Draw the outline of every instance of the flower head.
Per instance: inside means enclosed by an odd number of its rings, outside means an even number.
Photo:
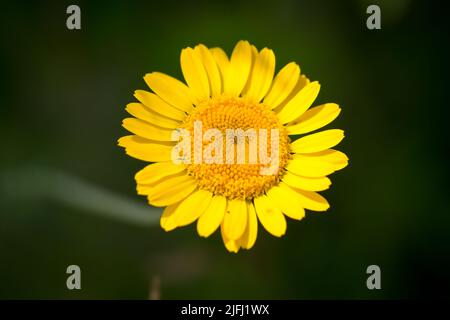
[[[129,103],[125,109],[134,117],[123,120],[123,127],[133,134],[119,138],[119,145],[125,148],[128,155],[151,163],[135,175],[138,194],[147,196],[150,205],[165,208],[160,221],[162,228],[167,231],[196,222],[199,236],[207,237],[220,228],[225,247],[235,253],[241,248],[250,249],[256,241],[259,221],[270,234],[279,237],[286,233],[286,217],[300,221],[305,215],[305,210],[324,211],[329,208],[328,202],[318,192],[326,189],[332,184],[327,176],[347,165],[348,159],[344,153],[333,149],[344,137],[342,130],[334,129],[311,133],[333,121],[340,112],[339,105],[332,103],[311,107],[319,92],[320,86],[317,81],[312,82],[301,73],[298,65],[292,62],[283,67],[275,76],[275,57],[272,50],[265,48],[259,51],[247,41],[238,41],[230,57],[220,48],[208,48],[204,45],[183,49],[180,56],[181,68],[186,84],[163,73],[155,72],[145,75],[144,80],[153,92],[137,90],[135,96],[139,102]],[[304,135],[291,143],[290,137]]]

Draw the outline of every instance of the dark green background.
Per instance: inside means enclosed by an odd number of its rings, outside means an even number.
[[[442,6],[424,1],[299,1],[241,2],[224,1],[98,2],[79,2],[82,14],[82,31],[70,31],[65,27],[67,0],[57,4],[29,2],[2,4],[0,62],[2,78],[1,86],[0,129],[1,138],[0,171],[4,186],[0,199],[0,298],[147,298],[151,279],[156,276],[161,279],[161,298],[273,298],[278,299],[353,298],[411,298],[450,297],[449,254],[450,235],[448,133],[449,26]],[[95,215],[88,211],[33,196],[43,185],[39,178],[26,173],[30,166],[55,168],[143,204],[146,199],[135,195],[134,173],[145,164],[127,156],[116,145],[117,138],[127,133],[120,127],[126,103],[133,101],[133,90],[146,88],[142,77],[146,72],[161,71],[181,78],[178,54],[183,47],[204,43],[208,46],[222,46],[228,53],[239,39],[247,39],[260,48],[267,46],[275,50],[278,68],[291,61],[297,61],[308,78],[321,81],[322,87],[318,102],[337,102],[342,108],[341,116],[330,126],[346,130],[346,138],[339,148],[350,156],[350,166],[332,176],[333,186],[324,193],[332,208],[325,214],[309,213],[302,222],[289,221],[287,234],[281,239],[270,236],[261,228],[254,249],[234,255],[225,250],[218,233],[207,239],[197,237],[194,225],[167,234],[159,228],[131,225]],[[382,30],[370,31],[365,26],[367,4],[380,4],[382,12]],[[82,268],[82,291],[66,290],[66,266],[76,264]],[[366,267],[372,264],[380,265],[382,272],[382,290],[369,291],[366,287]],[[27,183],[15,184],[16,176]]]

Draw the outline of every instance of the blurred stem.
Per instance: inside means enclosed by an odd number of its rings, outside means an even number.
[[[6,197],[15,201],[21,201],[32,198],[43,199],[49,199],[73,207],[77,208],[88,214],[94,214],[132,224],[142,226],[147,226],[159,224],[160,209],[127,198],[89,183],[69,174],[54,169],[31,167],[33,168],[22,168],[0,172],[0,186],[1,194]]]

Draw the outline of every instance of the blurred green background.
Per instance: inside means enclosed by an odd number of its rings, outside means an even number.
[[[2,70],[0,120],[1,147],[0,158],[0,298],[121,298],[148,299],[152,280],[159,279],[161,299],[175,298],[372,299],[450,297],[450,235],[448,133],[449,106],[446,97],[448,91],[449,28],[444,11],[436,4],[425,1],[402,0],[392,1],[206,1],[193,2],[168,0],[157,2],[73,2],[81,7],[82,30],[72,32],[66,28],[66,9],[73,1],[46,2],[11,2],[2,4],[0,65]],[[127,156],[116,144],[117,138],[127,133],[121,127],[126,103],[133,101],[133,90],[147,88],[142,78],[146,72],[161,71],[180,78],[179,53],[182,48],[200,43],[223,47],[228,53],[239,39],[247,39],[260,48],[266,46],[275,50],[278,68],[291,61],[297,61],[308,78],[321,81],[322,89],[317,103],[336,102],[343,108],[342,114],[329,128],[345,128],[346,138],[339,148],[350,156],[350,166],[332,176],[333,186],[324,193],[332,208],[325,214],[309,213],[302,222],[289,221],[287,234],[281,239],[270,236],[260,227],[255,248],[235,254],[226,252],[218,233],[207,239],[199,238],[193,225],[166,234],[160,227],[129,223],[97,214],[87,207],[73,205],[70,200],[60,201],[51,192],[87,199],[61,184],[50,187],[51,177],[39,173],[40,168],[50,168],[128,199],[135,207],[153,217],[160,215],[145,204],[147,199],[136,195],[133,174],[145,164]],[[372,264],[380,265],[382,273],[382,290],[369,291],[366,287],[366,267]],[[371,31],[366,28],[366,9],[369,4],[381,5],[382,30]],[[78,264],[82,271],[82,290],[66,290],[66,266]]]

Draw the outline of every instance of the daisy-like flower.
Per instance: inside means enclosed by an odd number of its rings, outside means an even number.
[[[232,252],[238,252],[239,248],[250,249],[256,241],[259,222],[270,234],[279,237],[285,234],[287,226],[286,217],[300,221],[305,215],[305,210],[324,211],[329,208],[328,201],[317,192],[328,189],[331,183],[327,176],[347,165],[348,159],[344,153],[333,149],[344,137],[343,130],[333,129],[311,133],[333,121],[340,112],[339,106],[333,102],[311,107],[319,92],[320,86],[317,81],[312,82],[301,73],[298,65],[292,62],[283,67],[275,76],[275,57],[272,50],[265,48],[259,51],[247,41],[238,41],[230,57],[220,48],[208,48],[201,44],[193,48],[183,49],[180,56],[181,68],[186,84],[166,74],[154,72],[145,75],[144,80],[153,92],[137,90],[134,95],[138,101],[128,104],[126,109],[133,117],[124,119],[122,126],[133,134],[119,138],[119,145],[125,148],[128,155],[150,163],[135,175],[138,194],[147,196],[150,206],[165,207],[160,220],[161,227],[167,231],[196,222],[198,234],[206,238],[220,228],[225,247]],[[236,159],[233,152],[239,148],[222,150],[211,148],[212,141],[219,142],[220,136],[199,135],[194,132],[199,122],[203,131],[212,129],[225,134],[228,129],[254,129],[259,142],[253,150],[248,139],[244,142],[245,161],[240,163],[220,161],[232,150],[232,161]],[[173,147],[179,145],[179,135],[175,140],[174,130],[188,132],[188,148],[181,152]],[[269,163],[263,160],[265,152],[277,164],[270,174],[262,173]],[[263,138],[262,131],[276,144],[268,143]],[[251,156],[256,154],[259,161],[255,162],[250,161]],[[289,136],[304,135],[292,142]],[[195,159],[189,162],[173,160],[179,159]]]

